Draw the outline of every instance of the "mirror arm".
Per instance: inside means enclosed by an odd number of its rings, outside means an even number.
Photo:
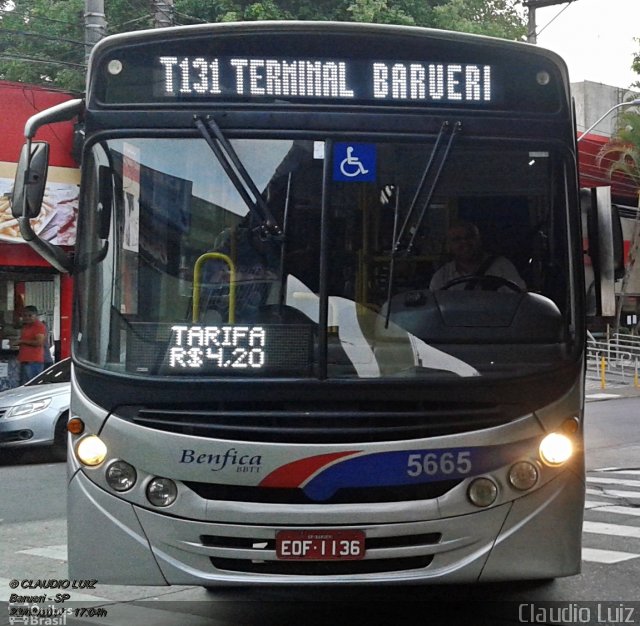
[[[70,120],[79,115],[83,108],[83,99],[74,99],[69,101],[59,104],[36,114],[29,118],[25,124],[24,133],[25,138],[29,141],[33,138],[40,127],[53,123]]]
[[[66,273],[71,273],[73,266],[72,257],[62,248],[42,239],[33,231],[29,218],[23,215],[17,218],[22,238],[40,255],[59,271]],[[83,108],[83,99],[73,99],[38,113],[29,118],[25,124],[24,133],[29,152],[33,138],[38,130],[42,126],[58,122],[70,120],[79,115]],[[29,172],[29,166],[25,172]]]
[[[59,271],[65,273],[72,273],[73,261],[70,255],[62,248],[40,238],[33,230],[29,219],[25,217],[19,217],[17,220],[19,225],[22,238],[37,252],[54,267]]]

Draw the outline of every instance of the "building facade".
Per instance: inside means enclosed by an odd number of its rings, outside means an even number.
[[[15,352],[9,348],[11,339],[19,333],[22,308],[28,304],[37,306],[43,320],[47,325],[57,359],[69,356],[71,335],[72,278],[54,269],[22,240],[17,223],[11,213],[10,201],[17,162],[24,142],[24,126],[28,118],[38,112],[73,98],[73,94],[26,84],[0,81],[0,101],[3,113],[0,120],[0,335],[2,342],[0,349],[0,390],[17,385]],[[46,240],[70,248],[75,245],[75,232],[78,200],[79,168],[73,156],[74,123],[64,122],[43,128],[36,138],[50,144],[50,164],[42,213],[32,224],[37,233]]]

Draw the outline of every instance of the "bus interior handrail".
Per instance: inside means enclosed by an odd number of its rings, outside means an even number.
[[[200,314],[200,302],[201,278],[202,268],[207,261],[214,260],[220,260],[226,263],[229,269],[229,294],[228,323],[232,325],[235,321],[236,289],[236,273],[235,264],[229,256],[218,252],[209,252],[199,256],[194,265],[192,304],[192,320],[194,324],[198,322]]]

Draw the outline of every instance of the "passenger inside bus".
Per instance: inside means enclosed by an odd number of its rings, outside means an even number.
[[[484,250],[479,229],[475,224],[467,221],[458,221],[451,225],[448,231],[448,246],[452,259],[435,272],[428,287],[432,290],[448,289],[465,290],[479,289],[484,290],[506,290],[519,291],[526,290],[526,285],[512,262],[504,256],[490,255]]]

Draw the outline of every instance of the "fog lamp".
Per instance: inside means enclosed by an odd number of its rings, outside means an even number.
[[[130,464],[120,460],[116,460],[107,467],[105,474],[106,480],[110,487],[116,491],[121,492],[131,489],[134,485],[137,479],[137,474],[135,468]]]
[[[541,458],[544,463],[550,466],[559,466],[566,462],[573,454],[573,445],[571,439],[566,435],[558,433],[551,433],[544,438],[540,444],[539,449],[539,453]]]
[[[76,448],[76,454],[79,460],[84,464],[90,466],[96,466],[103,462],[106,457],[107,451],[106,446],[97,435],[91,435],[81,439]]]
[[[484,507],[491,505],[496,499],[498,491],[496,484],[491,480],[485,477],[474,479],[468,489],[468,498],[475,506]]]
[[[173,480],[165,478],[153,478],[147,486],[146,492],[147,498],[152,505],[160,507],[165,507],[170,505],[177,499],[177,487]]]
[[[532,488],[536,483],[538,479],[538,470],[534,464],[528,461],[521,461],[514,464],[509,471],[508,478],[511,485],[516,489],[524,491]]]
[[[574,417],[575,418],[570,418],[564,421],[561,427],[561,429],[565,434],[570,435],[577,433],[579,429],[579,423],[580,423],[578,418]]]

